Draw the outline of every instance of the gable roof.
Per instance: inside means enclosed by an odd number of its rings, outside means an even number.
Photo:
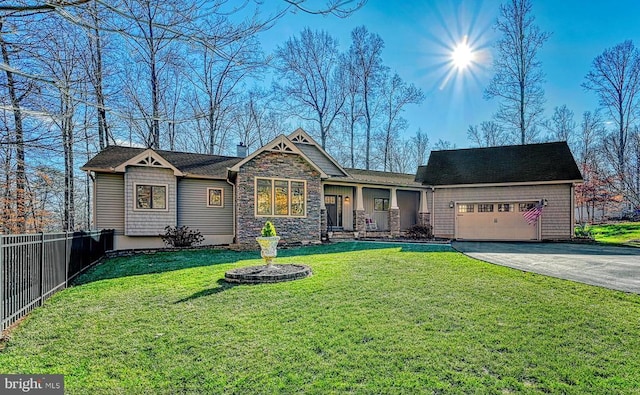
[[[245,164],[263,152],[269,151],[270,152],[281,152],[289,154],[296,154],[300,156],[320,173],[321,178],[328,178],[328,175],[314,162],[288,138],[281,134],[274,139],[245,158],[243,158],[230,169],[236,173]]]
[[[332,157],[308,134],[300,127],[288,136],[288,139],[294,143],[306,156],[310,160],[314,162],[319,167],[329,176],[334,177],[344,177],[348,175],[345,169]]]
[[[81,169],[99,172],[124,172],[126,165],[133,165],[132,160],[146,155],[149,151],[156,154],[166,162],[157,167],[163,167],[177,170],[184,176],[195,175],[205,178],[227,179],[227,169],[233,166],[243,158],[212,155],[138,148],[117,146],[108,146],[85,164]]]
[[[419,166],[415,180],[425,185],[437,186],[442,185],[452,185],[541,182],[566,181],[582,181],[582,176],[566,142],[553,142],[549,143],[452,150],[432,151],[427,166]]]

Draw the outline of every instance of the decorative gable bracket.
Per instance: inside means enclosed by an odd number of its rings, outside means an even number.
[[[172,170],[175,176],[185,176],[182,172],[165,159],[159,154],[152,149],[148,149],[123,163],[115,168],[115,172],[125,172],[127,166],[137,166],[168,169]]]

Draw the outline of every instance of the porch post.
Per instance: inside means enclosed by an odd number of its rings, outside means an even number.
[[[390,189],[391,198],[389,210],[389,228],[391,236],[398,236],[400,233],[400,212],[397,201],[397,190],[395,187]]]
[[[363,189],[362,185],[357,185],[355,191],[355,199],[354,222],[354,231],[361,232],[363,234],[359,237],[363,237],[366,230],[365,216],[365,212],[363,200]]]
[[[422,190],[420,193],[420,206],[418,214],[418,225],[429,226],[430,224],[430,213],[428,207],[427,190]]]
[[[321,239],[325,239],[327,234],[328,221],[327,220],[327,212],[326,208],[325,203],[324,184],[321,184],[320,193],[320,229]]]

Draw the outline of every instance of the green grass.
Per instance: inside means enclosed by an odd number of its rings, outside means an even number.
[[[596,241],[609,244],[620,244],[640,246],[640,222],[630,222],[626,223],[621,223],[597,225],[593,225],[588,227]]]
[[[640,296],[526,273],[473,260],[443,247],[431,252],[428,246],[379,244],[351,242],[281,251],[280,263],[302,262],[311,266],[315,275],[295,282],[233,287],[220,280],[231,267],[260,264],[257,252],[196,251],[147,255],[109,260],[82,277],[78,285],[56,294],[17,328],[0,357],[0,373],[64,373],[67,394],[86,394],[341,393],[588,393],[593,394],[640,393]]]

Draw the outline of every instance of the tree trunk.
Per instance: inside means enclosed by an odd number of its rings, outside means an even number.
[[[24,137],[20,102],[16,90],[16,83],[13,74],[8,67],[5,71],[7,79],[7,85],[14,119],[16,156],[16,215],[16,233],[22,233],[25,231],[26,219],[25,193],[26,182],[25,163]],[[3,61],[8,66],[10,66],[9,51],[1,33],[0,34],[0,45]],[[2,31],[3,23],[0,19],[0,32]]]

